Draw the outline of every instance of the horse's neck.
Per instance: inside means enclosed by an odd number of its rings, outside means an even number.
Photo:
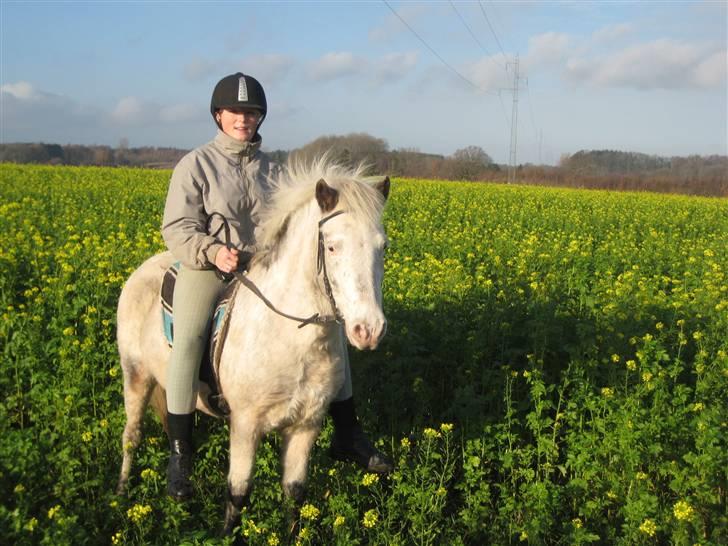
[[[330,306],[317,286],[317,220],[311,207],[306,207],[294,213],[289,220],[287,231],[275,250],[264,263],[254,265],[248,275],[265,296],[275,304],[279,310],[292,315],[307,317],[314,313],[327,314],[331,313]]]

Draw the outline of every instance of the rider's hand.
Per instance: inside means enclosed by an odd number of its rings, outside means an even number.
[[[235,248],[229,249],[227,247],[223,247],[216,253],[215,260],[215,265],[221,272],[228,273],[235,271],[238,267],[239,260],[238,255],[239,251]]]

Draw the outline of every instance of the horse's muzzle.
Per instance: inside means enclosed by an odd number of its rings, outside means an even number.
[[[364,322],[356,322],[349,328],[347,325],[347,336],[351,344],[360,350],[375,350],[386,332],[386,320],[382,320],[372,324],[368,324]]]

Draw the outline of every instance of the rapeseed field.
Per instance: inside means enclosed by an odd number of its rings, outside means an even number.
[[[455,544],[651,544],[717,545],[728,543],[728,200],[720,199],[395,179],[384,218],[390,244],[385,265],[384,304],[389,323],[388,335],[375,353],[352,353],[355,396],[366,430],[397,463],[391,476],[377,476],[331,460],[325,455],[332,429],[327,423],[312,457],[308,496],[293,532],[280,488],[279,439],[271,435],[259,448],[252,502],[239,532],[250,545],[302,544]],[[178,504],[165,496],[166,437],[150,413],[126,497],[113,494],[121,460],[121,432],[124,420],[121,376],[115,342],[115,305],[126,277],[146,258],[163,249],[159,228],[170,171],[2,165],[0,169],[0,352],[0,541],[4,544],[218,544],[227,469],[227,424],[200,416],[196,432],[195,500]]]

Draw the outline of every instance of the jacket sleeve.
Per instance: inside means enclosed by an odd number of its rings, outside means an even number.
[[[190,268],[199,269],[207,269],[213,267],[216,253],[223,246],[222,242],[209,235],[206,230],[207,214],[204,207],[203,194],[205,181],[199,173],[196,176],[192,158],[186,157],[175,167],[170,181],[162,223],[162,237],[175,258]]]

